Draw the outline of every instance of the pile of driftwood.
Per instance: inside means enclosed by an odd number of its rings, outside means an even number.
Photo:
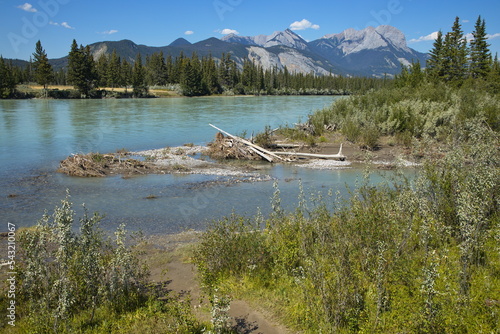
[[[209,123],[209,125],[219,131],[216,136],[216,140],[211,145],[209,151],[209,155],[214,158],[221,159],[235,159],[258,160],[263,159],[272,162],[287,162],[301,157],[305,158],[328,159],[337,159],[343,162],[346,158],[342,153],[342,144],[340,147],[339,153],[331,155],[281,151],[270,151],[259,146],[247,140],[231,134]],[[293,147],[297,145],[287,145]]]
[[[88,154],[75,154],[70,156],[61,162],[59,167],[58,172],[64,173],[71,176],[86,177],[102,177],[116,172],[117,173],[143,174],[149,167],[148,165],[138,160],[124,158],[120,155],[108,154],[90,153]]]

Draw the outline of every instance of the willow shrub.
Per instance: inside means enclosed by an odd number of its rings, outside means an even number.
[[[373,148],[378,136],[386,135],[419,137],[426,136],[444,142],[453,140],[450,135],[470,122],[480,119],[485,121],[488,126],[495,131],[500,130],[500,101],[497,95],[472,87],[454,88],[441,84],[425,83],[414,88],[407,87],[399,88],[386,88],[370,92],[364,95],[357,95],[335,101],[330,107],[316,112],[309,116],[309,123],[313,126],[315,135],[323,135],[325,127],[336,129],[345,135],[348,140],[369,148]]]
[[[202,279],[211,283],[213,287],[224,286],[227,293],[251,296],[277,313],[285,324],[307,333],[355,332],[368,333],[404,332],[409,333],[449,333],[500,332],[500,209],[500,156],[498,135],[483,122],[473,122],[456,133],[458,146],[442,160],[427,162],[414,181],[401,180],[392,184],[374,186],[364,183],[345,201],[334,201],[335,210],[328,210],[331,199],[323,199],[321,204],[313,206],[304,202],[302,194],[296,212],[286,213],[280,208],[279,191],[275,192],[272,202],[274,213],[264,221],[261,216],[254,219],[234,217],[215,223],[203,236],[196,261],[201,270]]]
[[[79,232],[77,229],[74,212],[68,195],[50,217],[47,213],[34,227],[22,231],[19,244],[22,261],[18,262],[19,283],[20,327],[26,328],[27,332],[74,332],[79,330],[71,320],[78,315],[87,314],[83,326],[93,326],[105,319],[97,319],[96,314],[101,314],[104,307],[111,314],[118,314],[134,310],[144,305],[148,298],[145,287],[147,271],[140,263],[132,248],[126,245],[126,233],[124,226],[120,226],[115,233],[113,240],[107,240],[98,226],[101,217],[97,214],[90,216],[86,213],[79,221]]]

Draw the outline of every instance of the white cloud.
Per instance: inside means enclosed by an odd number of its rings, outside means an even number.
[[[238,31],[231,29],[226,28],[219,32],[223,35],[233,34],[238,35],[239,33]]]
[[[75,29],[75,28],[70,26],[67,22],[58,23],[53,21],[49,21],[49,23],[50,25],[59,26],[69,29]]]
[[[432,41],[436,40],[437,36],[438,36],[438,32],[437,31],[428,35],[419,37],[420,38],[414,39],[409,40],[409,43],[416,43],[426,41]]]
[[[118,30],[110,29],[112,30],[102,31],[104,32],[99,32],[99,34],[109,35],[114,34],[118,32]]]
[[[75,28],[70,26],[67,22],[63,22],[62,21],[61,26],[68,29],[75,29]]]
[[[25,3],[22,5],[16,7],[19,8],[25,11],[30,12],[37,12],[37,9],[33,8],[33,6],[29,3]]]
[[[462,20],[462,23],[469,23],[470,21],[466,19]]]
[[[494,34],[487,34],[487,39],[491,40],[492,39],[500,38],[500,33],[496,33]]]
[[[419,38],[409,40],[409,43],[415,43],[427,41],[435,41],[438,35],[437,31],[428,35],[419,37]],[[496,33],[494,34],[487,34],[486,37],[489,40],[493,39],[500,38],[500,33]],[[472,34],[473,33],[469,33],[464,35],[467,41],[470,42],[474,38]]]
[[[320,26],[316,24],[313,24],[309,21],[305,19],[304,19],[300,21],[296,21],[291,24],[290,27],[291,30],[304,30],[309,28],[317,30],[320,29]]]
[[[191,31],[189,30],[184,33],[186,35],[190,35],[194,34],[194,31]]]

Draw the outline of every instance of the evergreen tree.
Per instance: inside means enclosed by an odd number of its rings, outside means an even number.
[[[444,43],[443,58],[443,71],[446,80],[461,83],[465,77],[467,72],[467,60],[468,52],[466,39],[461,28],[459,17],[456,18],[451,32],[447,33]]]
[[[131,84],[132,70],[131,65],[125,60],[127,59],[123,59],[121,63],[120,70],[120,82],[119,80],[120,85],[125,87],[126,88]]]
[[[158,53],[154,53],[151,57],[147,59],[146,65],[147,71],[147,80],[149,85],[158,86],[162,86],[166,85],[167,81],[167,75],[168,77],[167,69],[163,52]]]
[[[470,43],[470,66],[469,70],[471,78],[482,78],[486,77],[490,69],[491,61],[491,55],[489,49],[489,45],[487,41],[485,22],[484,20],[481,20],[481,16],[479,16],[475,25],[475,29],[472,34],[473,38]]]
[[[92,91],[95,87],[98,79],[94,61],[89,46],[85,47],[82,46],[78,47],[75,39],[73,41],[68,59],[68,82],[72,84],[80,93],[82,97],[89,97]]]
[[[202,70],[203,76],[202,80],[204,85],[208,91],[208,94],[217,94],[221,92],[221,87],[219,82],[219,78],[217,74],[218,70],[214,59],[209,54],[209,57],[202,60]]]
[[[109,65],[108,61],[108,57],[107,55],[103,53],[99,58],[96,64],[96,69],[98,76],[98,85],[101,87],[105,87],[107,86],[108,78],[108,69]]]
[[[139,53],[136,58],[132,72],[132,81],[133,93],[135,97],[142,97],[147,95],[148,89],[146,82],[146,75],[144,67],[143,67],[141,54]]]
[[[35,79],[37,83],[43,86],[44,91],[45,95],[47,92],[47,88],[48,84],[54,80],[54,75],[52,67],[49,63],[47,55],[41,44],[40,40],[36,43],[35,52],[33,53],[34,61],[33,65],[34,69]]]
[[[444,46],[443,35],[440,29],[437,35],[437,37],[433,44],[433,49],[429,51],[430,57],[427,61],[427,73],[433,78],[442,78],[444,74],[443,70],[444,64],[443,65],[444,59]]]
[[[34,81],[33,70],[33,62],[32,57],[31,55],[28,64],[24,70],[23,77],[23,81],[27,83],[30,83]]]
[[[173,57],[169,54],[167,57],[166,62],[167,81],[167,83],[175,83],[174,80],[174,66],[172,58]]]
[[[203,86],[202,79],[201,67],[196,53],[193,53],[192,59],[185,59],[185,64],[182,68],[181,78],[180,82],[183,95],[188,96],[198,96],[206,94],[206,87]]]
[[[110,57],[109,61],[109,65],[107,71],[107,84],[112,88],[119,87],[117,86],[123,85],[122,82],[123,82],[120,74],[121,70],[121,61],[117,54],[116,49],[114,49]]]
[[[14,93],[16,84],[13,75],[12,67],[6,64],[2,56],[0,54],[0,98],[7,98],[11,97]]]

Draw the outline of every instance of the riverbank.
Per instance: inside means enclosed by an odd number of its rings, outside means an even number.
[[[191,230],[172,235],[154,235],[146,237],[140,248],[142,253],[141,260],[149,266],[151,274],[149,278],[152,285],[165,285],[169,292],[182,298],[189,298],[193,312],[200,322],[211,322],[211,306],[208,298],[201,289],[197,269],[192,259],[194,249],[200,240],[201,232]],[[236,333],[288,334],[293,332],[277,322],[269,313],[244,299],[235,298],[231,301],[228,313],[230,323]]]

